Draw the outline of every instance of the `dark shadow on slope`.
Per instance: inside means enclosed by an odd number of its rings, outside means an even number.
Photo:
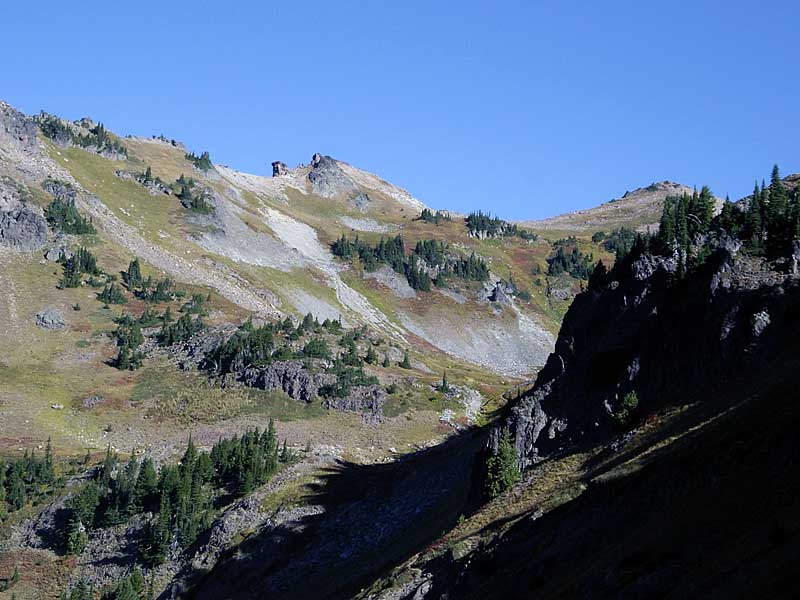
[[[475,429],[449,439],[440,445],[411,454],[391,463],[370,465],[339,463],[324,474],[309,503],[322,509],[318,514],[300,516],[275,527],[267,527],[249,538],[220,560],[211,572],[195,578],[188,596],[195,598],[259,598],[265,595],[278,598],[348,598],[380,574],[413,555],[455,525],[460,515],[470,513],[479,503],[479,486],[474,485],[480,462],[475,459],[485,446],[487,434],[485,429]],[[176,591],[165,592],[165,598]]]
[[[639,465],[624,465],[591,482],[584,494],[538,519],[520,519],[503,537],[469,556],[468,566],[446,555],[424,566],[434,577],[428,597],[475,598],[582,598],[797,597],[800,585],[796,575],[800,566],[800,443],[800,385],[795,374],[800,365],[782,363],[782,379],[716,421],[692,432],[673,445],[659,449]]]

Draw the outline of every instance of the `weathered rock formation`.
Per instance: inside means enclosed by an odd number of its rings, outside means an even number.
[[[43,216],[35,209],[26,205],[20,205],[6,212],[0,212],[0,245],[20,252],[30,252],[42,249],[47,242],[47,225]]]
[[[64,202],[75,201],[77,197],[77,193],[74,187],[68,183],[54,179],[48,178],[42,184],[42,188],[56,199],[60,200]]]
[[[69,259],[73,254],[67,244],[65,236],[63,234],[59,234],[50,246],[45,253],[45,259],[52,262],[56,262],[62,259]]]
[[[361,386],[352,388],[350,394],[343,398],[326,398],[322,404],[327,408],[342,411],[358,412],[364,415],[369,419],[375,421],[381,421],[383,414],[383,405],[387,395],[385,389],[380,386],[374,385],[372,386]]]
[[[310,173],[309,171],[308,178],[311,183],[314,193],[320,196],[328,198],[334,197],[338,195],[352,196],[357,195],[359,191],[353,181],[348,178],[334,159],[329,156],[322,156],[316,153],[312,159]]]
[[[33,152],[37,147],[37,129],[35,123],[29,118],[6,103],[0,100],[0,149],[4,148],[15,147],[19,148],[24,151]]]
[[[280,161],[275,161],[271,163],[272,165],[272,176],[275,177],[286,175],[290,172],[286,164]]]
[[[769,265],[765,260],[736,254],[738,247],[723,239],[718,241],[716,253],[701,270],[676,283],[676,259],[644,255],[626,265],[623,276],[600,289],[578,294],[565,317],[556,345],[531,392],[512,406],[503,425],[512,431],[522,467],[575,443],[599,440],[614,434],[614,418],[626,393],[635,392],[640,402],[636,413],[640,418],[666,406],[712,397],[719,382],[746,372],[755,380],[768,375],[770,354],[791,347],[797,335],[796,307],[800,304],[800,281],[792,272],[790,259]],[[492,444],[496,443],[500,430],[495,430]]]
[[[313,373],[305,369],[302,360],[287,360],[275,362],[263,367],[251,367],[238,374],[233,374],[236,379],[247,386],[266,390],[281,390],[293,399],[309,402],[317,397],[319,389],[324,385],[335,382],[335,376],[322,373]]]

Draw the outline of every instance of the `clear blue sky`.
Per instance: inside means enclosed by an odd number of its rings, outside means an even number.
[[[164,134],[184,141],[192,150],[210,150],[212,160],[251,172],[270,173],[269,162],[279,159],[291,165],[308,161],[313,152],[327,153],[402,185],[430,205],[464,211],[481,208],[508,218],[536,218],[596,204],[656,180],[671,179],[693,185],[709,184],[718,195],[742,196],[778,162],[784,173],[800,171],[800,28],[796,1],[555,2],[314,1],[290,2],[48,2],[3,2],[0,13],[3,66],[0,97],[30,114],[43,109],[72,119],[90,115],[120,134]]]

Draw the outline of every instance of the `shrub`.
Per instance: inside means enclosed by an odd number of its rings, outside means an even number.
[[[632,391],[625,395],[619,408],[616,412],[612,414],[612,418],[618,427],[624,427],[628,425],[632,414],[638,406],[639,400],[635,391]]]

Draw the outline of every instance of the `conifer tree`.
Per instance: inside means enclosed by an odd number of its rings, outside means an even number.
[[[760,251],[762,247],[761,244],[763,232],[762,228],[763,224],[761,215],[762,211],[762,194],[756,181],[753,193],[748,206],[745,221],[745,240],[747,245],[750,250],[756,253]]]
[[[736,235],[738,232],[734,211],[733,203],[726,197],[721,211],[719,217],[719,221],[720,227],[726,231],[730,235]]]
[[[766,217],[767,234],[766,247],[768,254],[772,257],[782,256],[788,253],[794,233],[788,209],[788,198],[782,181],[780,177],[778,165],[774,165],[771,176],[771,182],[769,188],[769,203],[766,209]]]
[[[505,429],[499,441],[497,454],[490,455],[486,464],[487,471],[485,483],[485,493],[490,498],[495,498],[519,480],[519,471],[516,451],[510,437],[509,432]]]
[[[377,361],[377,355],[371,343],[368,347],[367,353],[365,358],[365,362],[369,364],[375,364]]]
[[[675,207],[675,203],[671,198],[667,198],[665,201],[660,222],[658,237],[660,245],[660,250],[666,255],[671,255],[676,236],[675,227],[675,222],[676,216],[674,211]]]

